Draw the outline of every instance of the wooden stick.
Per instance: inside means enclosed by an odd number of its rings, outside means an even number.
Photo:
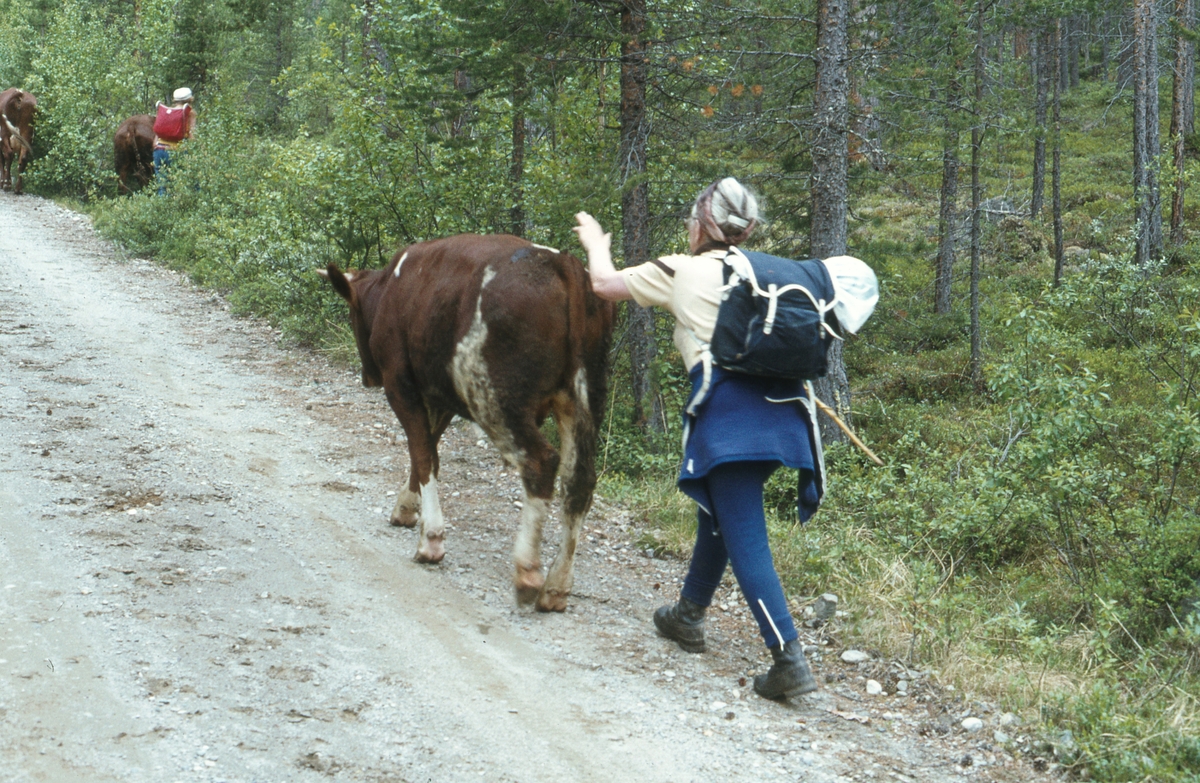
[[[857,437],[830,407],[814,395],[811,396],[813,400],[821,411],[828,415],[848,437],[852,443],[864,452],[873,462],[879,466],[884,466],[883,462]]]

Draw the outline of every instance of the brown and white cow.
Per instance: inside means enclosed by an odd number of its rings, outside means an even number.
[[[477,422],[523,479],[524,498],[514,550],[516,598],[545,611],[564,611],[573,581],[574,553],[595,485],[596,441],[607,391],[607,356],[613,325],[613,305],[594,295],[588,275],[577,258],[509,235],[461,235],[415,244],[396,254],[384,270],[343,272],[334,264],[321,272],[348,303],[365,386],[382,387],[407,436],[412,473],[391,514],[392,525],[421,526],[416,561],[437,564],[444,556],[445,527],[438,496],[438,441],[454,415]],[[542,529],[559,474],[563,485],[563,535],[559,551],[544,579],[540,561]],[[539,428],[549,414],[556,420],[562,452],[553,448]]]
[[[17,88],[11,88],[0,93],[0,188],[11,188],[16,195],[22,192],[23,184],[23,176],[28,160],[33,151],[33,121],[37,103],[36,97],[30,93]],[[17,178],[14,186],[11,175],[11,168],[14,158],[18,164]]]
[[[114,136],[114,164],[118,179],[118,193],[132,193],[149,183],[154,176],[153,157],[154,135],[153,128],[153,118],[147,114],[138,114],[130,117],[120,124]]]

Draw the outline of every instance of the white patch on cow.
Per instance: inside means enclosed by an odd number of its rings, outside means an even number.
[[[585,369],[581,367],[576,373],[574,382],[576,398],[576,404],[580,405],[585,410],[589,410],[587,379]]]
[[[399,277],[401,270],[401,268],[408,255],[407,250],[400,258],[397,263],[394,272],[394,277]]]
[[[561,251],[556,248],[551,247],[535,243],[531,243],[534,248],[538,248],[540,249],[547,250],[556,254],[559,254]]]
[[[483,322],[482,311],[483,288],[497,275],[490,266],[484,274],[472,324],[457,346],[451,364],[451,374],[457,393],[467,406],[473,420],[481,426],[510,465],[517,468],[524,463],[524,455],[516,446],[515,441],[504,420],[483,352],[488,334],[487,325]]]
[[[434,562],[440,561],[444,552],[442,541],[445,537],[444,520],[438,495],[437,478],[431,475],[427,484],[420,485],[421,508],[420,521],[420,537],[418,555],[423,555]]]
[[[553,411],[560,439],[560,460],[558,475],[564,487],[574,474],[576,468],[577,452],[575,441],[576,421],[575,417],[576,403],[564,392],[560,392],[555,396]]]
[[[540,547],[544,522],[549,512],[549,500],[531,497],[525,491],[518,530],[513,552],[514,561],[518,567],[529,567],[540,563]]]

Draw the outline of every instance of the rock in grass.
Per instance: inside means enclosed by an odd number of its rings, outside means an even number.
[[[859,663],[871,660],[870,654],[860,650],[851,649],[843,652],[841,658],[844,662],[851,663]]]
[[[837,610],[839,599],[837,595],[831,593],[827,593],[820,596],[814,604],[814,609],[815,619],[826,622],[834,618]]]

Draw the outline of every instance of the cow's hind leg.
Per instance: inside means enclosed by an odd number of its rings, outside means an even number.
[[[588,411],[580,409],[574,401],[556,400],[554,412],[560,436],[562,461],[560,470],[563,488],[563,533],[559,549],[537,602],[538,609],[545,611],[564,611],[573,585],[575,555],[585,516],[590,508],[595,482],[595,449],[596,437]]]
[[[439,467],[437,442],[452,417],[448,414],[440,414],[431,425],[430,416],[421,400],[411,399],[403,393],[387,389],[387,399],[403,425],[408,443],[410,460],[410,476],[407,490],[402,490],[392,514],[392,523],[411,527],[419,520],[418,550],[414,558],[419,563],[439,563],[444,557],[445,526],[437,490],[437,475]]]
[[[523,480],[524,498],[514,550],[515,577],[514,584],[519,604],[529,604],[540,598],[545,581],[541,572],[540,549],[543,525],[549,512],[559,460],[559,456],[530,417],[512,430],[512,439],[520,456],[516,458]]]

